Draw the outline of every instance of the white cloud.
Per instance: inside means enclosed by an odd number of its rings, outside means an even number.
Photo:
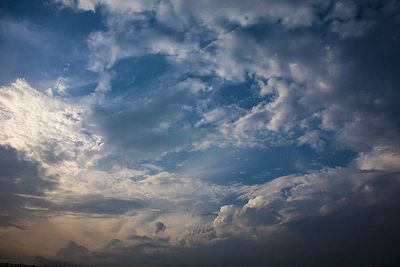
[[[137,0],[133,1],[113,0],[76,0],[78,1],[70,0],[54,0],[55,3],[79,10],[95,12],[97,7],[101,5],[105,6],[114,12],[140,12],[146,10],[150,8],[154,5],[153,1],[143,1]]]
[[[235,23],[245,26],[253,24],[263,19],[275,22],[281,19],[284,26],[289,28],[293,27],[306,26],[310,25],[314,19],[314,16],[311,4],[314,2],[316,3],[320,1],[305,2],[300,4],[278,1],[252,1],[244,3],[240,1],[204,1],[200,2],[196,1],[174,1],[173,3],[180,16],[187,16],[192,15],[207,23],[211,27],[217,27],[225,21],[229,21]]]
[[[312,131],[306,132],[305,134],[301,136],[297,139],[299,144],[304,145],[302,144],[307,144],[311,146],[314,149],[318,151],[322,151],[323,147],[324,147],[325,143],[321,138],[321,134],[318,130],[314,130]]]
[[[28,157],[40,161],[53,174],[60,176],[60,189],[65,190],[71,190],[77,194],[100,194],[107,197],[137,198],[146,199],[162,199],[180,204],[188,201],[192,203],[212,202],[217,203],[222,196],[234,193],[229,186],[214,185],[191,177],[185,177],[172,173],[165,172],[160,169],[145,165],[133,169],[122,166],[114,165],[107,170],[96,170],[94,166],[97,160],[109,154],[102,150],[102,137],[87,132],[84,127],[86,117],[85,112],[91,112],[86,108],[69,102],[60,98],[48,95],[36,90],[23,80],[18,80],[9,86],[0,88],[0,101],[2,128],[0,135],[0,142],[4,145],[9,145],[25,152]],[[222,117],[215,112],[206,115],[208,121]],[[63,196],[53,195],[58,199],[62,201]],[[55,194],[62,194],[62,190]]]
[[[312,5],[325,5],[324,1],[308,1],[300,4],[280,1],[254,1],[244,4],[240,1],[204,1],[200,2],[194,1],[137,1],[107,0],[78,0],[76,5],[71,1],[66,0],[62,1],[55,1],[66,6],[88,11],[95,11],[96,6],[102,5],[108,8],[113,12],[118,13],[130,12],[135,13],[152,10],[157,12],[158,19],[163,22],[167,22],[168,25],[179,26],[174,23],[188,22],[190,15],[205,22],[211,27],[215,27],[225,20],[237,23],[244,26],[253,24],[262,19],[266,19],[274,22],[280,20],[283,25],[289,28],[303,26],[309,26],[315,18]]]
[[[244,197],[250,199],[242,206],[236,206],[232,205],[222,206],[217,218],[213,221],[217,236],[223,237],[241,235],[251,238],[260,238],[264,235],[269,235],[278,231],[284,231],[284,226],[293,222],[326,216],[335,211],[341,210],[345,207],[365,207],[387,201],[381,197],[389,188],[382,189],[382,184],[389,183],[398,186],[400,177],[387,174],[384,178],[379,172],[371,172],[367,173],[356,169],[345,168],[343,169],[328,169],[318,173],[311,173],[306,175],[281,177],[259,186],[253,191],[249,191]]]
[[[400,153],[398,153],[399,150],[393,147],[392,148],[384,146],[378,146],[373,148],[371,152],[364,152],[360,154],[356,161],[358,167],[362,170],[370,170],[391,171],[400,171]]]
[[[343,113],[342,105],[329,100],[332,94],[340,93],[340,88],[335,88],[335,82],[341,79],[343,63],[337,48],[332,48],[320,42],[318,37],[311,34],[289,33],[291,28],[309,26],[317,19],[314,14],[316,6],[328,7],[326,1],[309,1],[302,3],[270,1],[251,4],[233,3],[222,1],[217,3],[205,2],[176,1],[156,3],[143,3],[96,1],[96,5],[101,4],[108,7],[108,31],[92,33],[88,41],[91,52],[88,69],[100,73],[98,91],[104,92],[110,89],[110,75],[108,71],[117,60],[126,57],[139,57],[149,53],[165,55],[174,66],[177,72],[214,76],[235,83],[243,82],[250,76],[258,81],[260,88],[260,96],[269,99],[265,102],[260,102],[249,109],[243,117],[239,118],[225,114],[227,119],[219,118],[221,125],[217,132],[210,132],[201,140],[193,140],[193,147],[205,149],[212,145],[223,146],[230,144],[238,146],[254,146],[265,142],[267,135],[269,140],[276,140],[285,135],[294,141],[299,138],[304,141],[300,135],[293,135],[301,123],[315,120],[317,112],[324,119],[322,130],[332,130],[334,126],[327,126],[328,116],[333,116],[323,111],[335,106]],[[279,21],[283,26],[280,31],[271,30],[268,37],[255,40],[246,33],[245,27],[259,22],[261,19],[273,25]],[[338,2],[327,19],[354,20],[354,5],[350,2]],[[137,14],[144,10],[152,10],[159,21],[166,21],[176,35],[172,34],[166,35],[153,26],[148,28],[145,15]],[[191,77],[180,84],[176,88],[188,87],[192,92],[214,91],[219,89]],[[226,21],[239,24],[238,28],[226,29]],[[199,34],[210,39],[208,45],[201,44]],[[198,125],[209,123],[206,117],[212,113],[204,115]],[[322,142],[313,142],[312,148],[322,149]],[[314,133],[314,141],[321,138],[315,135],[321,129],[313,129]],[[190,21],[194,18],[198,21],[194,26]],[[182,38],[178,38],[181,31],[186,33]],[[343,118],[334,118],[343,124]]]
[[[7,87],[0,87],[0,105],[2,112],[2,130],[0,134],[0,140],[1,144],[7,144],[21,150],[25,151],[28,156],[34,159],[39,159],[47,163],[68,160],[78,160],[80,156],[100,149],[101,137],[96,135],[92,135],[86,132],[82,125],[82,121],[85,114],[85,108],[76,104],[73,104],[60,98],[50,96],[32,88],[26,81],[19,79]]]
[[[155,201],[160,200],[165,201],[163,204],[174,203],[183,209],[190,202],[193,209],[197,209],[197,204],[200,208],[204,203],[218,203],[220,199],[233,193],[235,193],[238,188],[214,184],[190,177],[166,172],[161,172],[154,175],[146,175],[141,181],[133,181],[129,179],[124,179],[117,183],[113,183],[111,191],[113,196],[122,193],[130,197],[138,197]]]
[[[225,115],[225,110],[220,108],[217,108],[202,114],[202,119],[195,125],[199,126],[212,123],[215,123],[225,118],[226,114]]]
[[[88,69],[95,72],[101,72],[108,69],[112,67],[116,60],[122,57],[122,52],[113,35],[109,33],[99,32],[95,32],[90,35],[88,39],[88,43],[89,49],[91,53],[90,56],[90,60],[88,64]]]

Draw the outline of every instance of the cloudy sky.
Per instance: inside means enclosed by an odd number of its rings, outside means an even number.
[[[20,262],[64,266],[292,266],[400,266],[400,0],[356,0],[245,0],[48,0],[42,1],[0,0],[0,262]]]

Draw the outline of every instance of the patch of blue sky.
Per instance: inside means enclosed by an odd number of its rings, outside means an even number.
[[[70,9],[56,9],[54,5],[43,1],[34,2],[30,1],[2,1],[0,10],[0,60],[8,68],[3,68],[0,74],[0,84],[6,85],[18,78],[23,78],[39,89],[44,90],[53,86],[58,77],[68,77],[68,86],[72,95],[83,95],[92,91],[91,84],[96,83],[96,76],[86,69],[89,54],[86,39],[90,33],[105,29],[101,12],[77,12]],[[3,13],[1,10],[8,10]]]
[[[323,153],[319,153],[307,146],[287,145],[289,146],[269,147],[265,149],[253,148],[218,148],[214,147],[204,151],[186,152],[171,153],[162,158],[157,164],[163,166],[165,170],[191,176],[218,184],[237,183],[252,185],[266,182],[282,176],[293,174],[302,174],[320,170],[326,167],[342,167],[347,165],[357,154],[349,150],[342,150],[330,151]]]
[[[223,83],[219,88],[217,87],[212,93],[212,101],[215,101],[215,104],[221,106],[237,105],[238,107],[246,109],[250,109],[258,104],[261,100],[259,95],[259,91],[253,78],[249,77],[243,82],[235,83]]]
[[[133,97],[140,97],[147,93],[156,84],[159,79],[168,69],[169,65],[165,55],[153,54],[155,55],[147,55],[140,57],[131,57],[118,60],[111,70],[113,78],[111,82],[111,96],[116,95],[123,95],[128,94]]]
[[[6,0],[1,1],[0,16],[5,18],[23,21],[27,21],[40,27],[45,28],[50,31],[58,32],[64,36],[75,39],[87,37],[92,31],[101,31],[107,29],[101,6],[99,6],[97,12],[85,11],[77,11],[67,8],[57,8],[56,4],[49,1],[31,1],[27,0],[21,1]]]

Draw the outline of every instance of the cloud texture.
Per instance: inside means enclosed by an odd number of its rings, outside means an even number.
[[[54,0],[35,3],[3,1],[0,11],[0,58],[2,68],[0,81],[0,260],[10,259],[57,266],[85,265],[106,266],[125,266],[129,264],[153,266],[398,266],[400,257],[398,228],[400,167],[399,119],[400,53],[400,3],[394,0],[226,1],[180,1]]]

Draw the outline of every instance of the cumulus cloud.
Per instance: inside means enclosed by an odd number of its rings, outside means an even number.
[[[381,262],[392,264],[396,259],[398,245],[395,243],[400,237],[392,234],[399,229],[395,222],[398,218],[399,205],[393,201],[398,195],[398,186],[400,179],[398,173],[374,171],[366,172],[351,167],[342,169],[328,169],[321,172],[300,176],[288,176],[279,178],[246,191],[241,197],[247,201],[242,205],[224,205],[220,209],[211,226],[189,228],[180,235],[176,243],[171,240],[135,235],[129,238],[126,242],[114,241],[119,247],[111,252],[97,252],[79,259],[82,263],[95,262],[101,257],[105,266],[111,262],[117,267],[132,261],[137,263],[163,266],[171,263],[192,266],[200,263],[211,266],[231,264],[235,266],[258,264],[268,264],[290,266],[300,259],[302,265],[318,266],[328,264],[350,266],[357,264],[367,265]],[[366,242],[378,236],[388,238],[385,243],[395,246],[382,248],[382,242]],[[163,222],[157,222],[154,226],[155,231],[166,228]],[[376,251],[384,251],[385,256],[377,256]],[[213,257],[203,257],[210,254]]]
[[[389,174],[383,175],[378,172],[363,173],[357,170],[345,169],[329,169],[322,173],[308,174],[304,176],[289,176],[276,179],[269,183],[262,185],[253,192],[246,195],[249,199],[247,203],[241,207],[230,205],[221,207],[219,215],[214,221],[214,225],[219,235],[226,235],[245,234],[250,236],[268,234],[287,224],[302,220],[326,215],[340,210],[346,207],[357,208],[381,204],[378,202],[383,201],[385,205],[391,205],[390,198],[397,194],[396,190],[392,191],[386,183],[398,184],[398,176]],[[384,197],[380,194],[394,194]]]
[[[373,148],[371,152],[363,152],[357,159],[357,166],[362,170],[373,170],[388,171],[392,171],[397,172],[399,169],[400,156],[397,149],[393,148],[389,148],[384,146],[378,146]]]
[[[174,1],[170,2],[145,3],[139,2],[123,4],[119,2],[91,1],[92,6],[103,6],[108,8],[109,31],[95,32],[89,39],[89,46],[91,51],[89,68],[109,77],[109,70],[119,58],[140,57],[147,54],[164,54],[175,67],[174,75],[185,73],[213,76],[235,83],[243,82],[250,77],[260,86],[260,97],[268,99],[251,106],[243,117],[236,117],[235,122],[231,122],[231,114],[223,114],[229,121],[219,119],[223,126],[215,132],[211,130],[202,137],[196,136],[188,124],[181,124],[177,133],[168,127],[167,121],[157,128],[165,127],[174,135],[165,138],[154,134],[151,141],[162,139],[171,146],[167,150],[189,148],[192,143],[197,150],[215,146],[237,145],[241,147],[259,145],[267,143],[278,144],[285,138],[303,145],[307,136],[297,132],[312,128],[314,136],[310,146],[319,151],[323,147],[322,136],[329,136],[323,131],[343,127],[348,128],[339,138],[345,145],[355,147],[361,144],[354,144],[364,138],[348,139],[347,131],[363,132],[353,119],[347,116],[348,112],[361,114],[359,120],[370,119],[360,109],[367,105],[361,99],[357,101],[353,95],[363,94],[363,85],[359,84],[353,94],[345,95],[357,78],[348,77],[348,73],[357,72],[362,76],[364,72],[354,68],[362,55],[355,54],[347,57],[353,48],[345,42],[339,47],[332,46],[329,40],[336,37],[327,32],[329,39],[324,40],[317,34],[297,29],[304,27],[318,29],[324,25],[345,38],[350,36],[362,38],[365,32],[373,30],[371,25],[378,22],[377,10],[362,2],[346,1],[337,1],[331,5],[325,1],[292,2],[256,1],[252,4],[230,3],[223,1],[216,3],[207,2],[202,3]],[[218,114],[222,116],[221,107],[213,107],[204,113],[198,125],[205,125]],[[190,90],[203,91],[208,88],[196,81]],[[132,144],[138,143],[130,136],[114,137]],[[176,115],[177,109],[163,111],[163,115]],[[174,119],[174,124],[187,120],[185,116]],[[335,114],[336,125],[326,120]],[[159,25],[164,23],[168,26],[168,35]],[[365,18],[357,13],[358,8],[365,10]],[[322,17],[318,17],[319,10],[326,10],[327,14]],[[189,96],[179,98],[178,103],[187,102]],[[263,29],[252,29],[257,24],[266,25]],[[147,121],[157,121],[159,117],[155,114]],[[144,12],[154,12],[154,21]],[[138,139],[139,144],[149,144],[146,140]],[[213,91],[218,90],[218,83],[212,85]],[[337,109],[337,113],[330,113],[333,106]],[[315,124],[318,119],[322,119],[322,125]],[[174,140],[178,135],[184,143]],[[205,36],[207,40],[200,40],[198,36]],[[167,78],[162,78],[162,82],[170,82]],[[327,123],[331,124],[329,129],[325,127]],[[371,44],[377,40],[369,39]]]

